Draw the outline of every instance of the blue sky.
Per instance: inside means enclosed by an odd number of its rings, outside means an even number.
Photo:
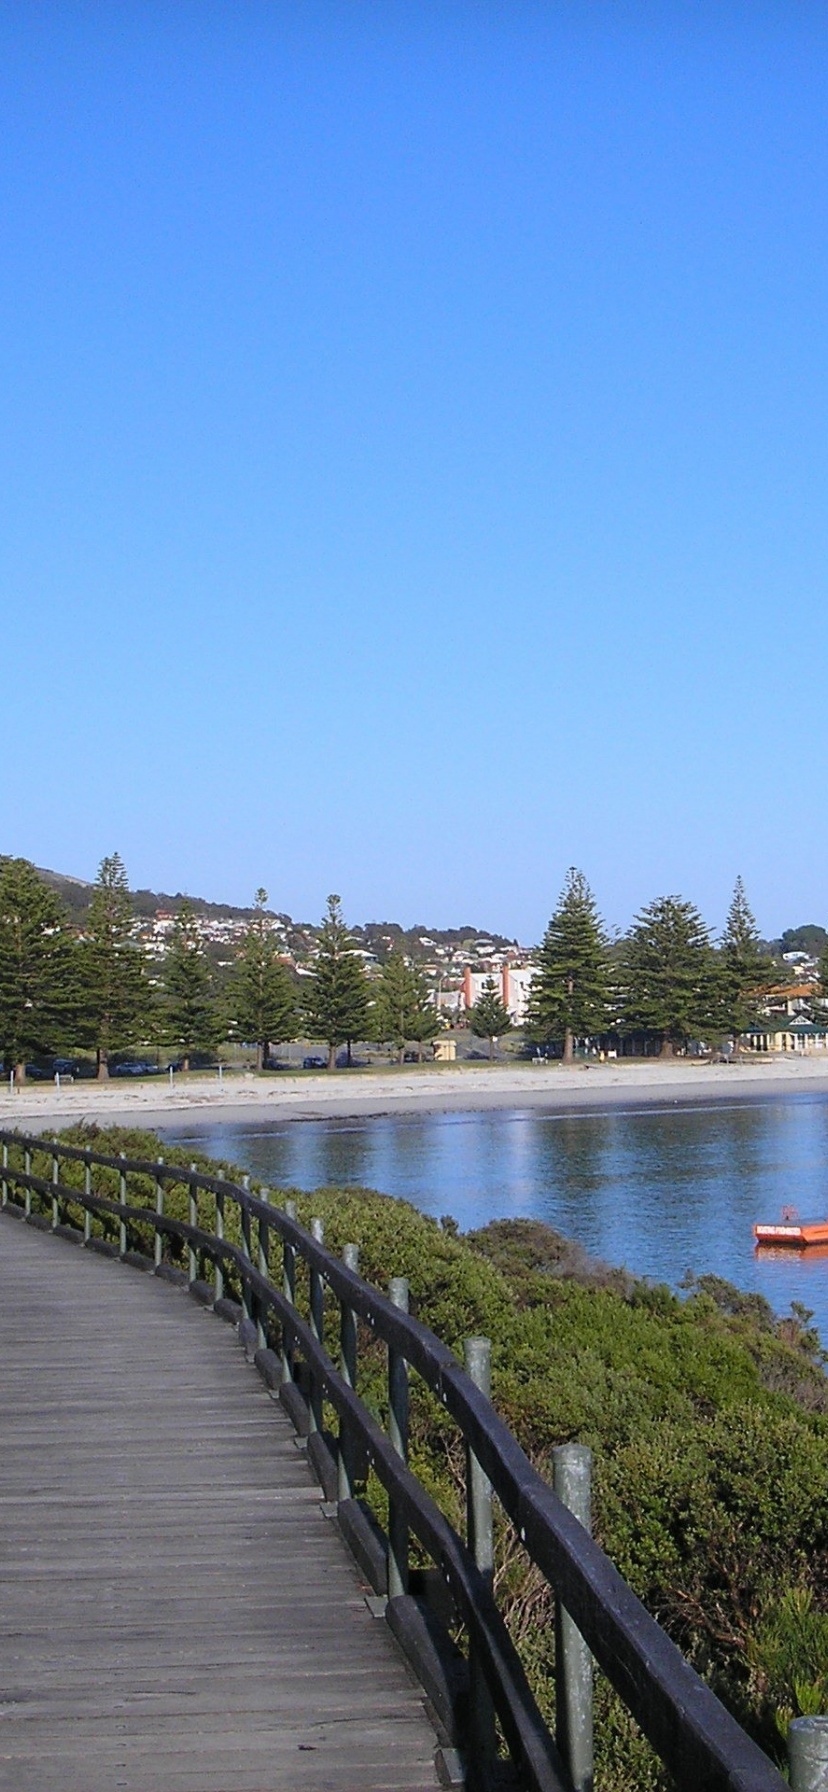
[[[621,927],[653,896],[679,891],[719,927],[739,872],[764,932],[828,916],[826,764],[828,14],[821,5],[430,3],[45,3],[0,8],[0,464],[4,773],[0,788],[0,849],[91,878],[102,854],[119,849],[133,883],[245,902],[262,882],[277,907],[314,919],[336,889],[350,918],[489,926],[531,941],[542,931],[569,865],[582,867],[610,924]]]

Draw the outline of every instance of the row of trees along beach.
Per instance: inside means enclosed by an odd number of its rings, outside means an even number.
[[[7,857],[0,866],[0,1041],[6,1073],[24,1081],[27,1060],[67,1051],[93,1054],[99,1076],[106,1077],[112,1057],[137,1046],[163,1046],[177,1054],[184,1069],[196,1054],[213,1053],[224,1040],[256,1044],[258,1068],[266,1065],[271,1045],[301,1037],[325,1043],[331,1069],[340,1047],[372,1039],[402,1057],[408,1044],[421,1050],[440,1026],[432,992],[421,969],[398,949],[369,972],[347,927],[338,895],[329,897],[312,962],[301,978],[288,962],[268,911],[266,890],[258,890],[252,915],[223,976],[210,964],[191,902],[181,901],[160,967],[151,964],[135,937],[135,918],[126,872],[117,853],[102,859],[84,923],[72,925],[58,896],[28,860]],[[572,868],[538,950],[524,1035],[529,1046],[570,1058],[579,1039],[614,1041],[629,1052],[672,1054],[693,1039],[737,1041],[755,1023],[778,972],[759,935],[741,880],[736,883],[724,933],[717,943],[695,905],[679,896],[662,896],[644,907],[625,936],[611,939],[584,875]],[[492,978],[465,1019],[475,1034],[491,1043],[513,1025]],[[828,952],[820,963],[820,991],[828,987]]]

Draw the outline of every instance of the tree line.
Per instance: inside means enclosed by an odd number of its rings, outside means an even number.
[[[730,1038],[736,1051],[741,1036],[760,1022],[766,992],[778,982],[778,969],[762,943],[741,877],[737,879],[725,927],[717,946],[697,907],[678,896],[659,897],[641,910],[624,939],[611,941],[585,876],[572,867],[541,944],[531,993],[527,1032],[537,1044],[559,1048],[564,1059],[571,1059],[577,1040],[609,1038],[630,1042],[637,1050],[668,1056],[685,1049],[692,1039]],[[820,962],[820,989],[828,988],[828,950]]]
[[[266,1064],[270,1045],[302,1036],[325,1041],[331,1068],[340,1049],[368,1039],[387,1044],[402,1060],[407,1044],[422,1050],[438,1022],[425,975],[397,948],[390,953],[376,977],[369,977],[335,895],[329,897],[311,972],[299,979],[286,964],[266,910],[267,892],[262,888],[226,979],[217,980],[190,902],[181,902],[157,976],[135,938],[133,904],[123,863],[116,852],[102,860],[82,932],[71,925],[58,898],[27,860],[11,857],[0,862],[0,1049],[5,1070],[23,1081],[27,1061],[65,1051],[92,1053],[99,1077],[107,1077],[111,1059],[139,1045],[162,1045],[177,1053],[184,1068],[196,1054],[213,1053],[223,1040],[255,1043],[259,1068]],[[525,1033],[534,1046],[572,1058],[578,1040],[627,1042],[630,1049],[669,1055],[698,1038],[738,1038],[760,1018],[763,996],[779,975],[760,939],[741,879],[737,879],[724,933],[717,946],[695,905],[677,896],[660,897],[642,909],[624,939],[611,941],[586,878],[572,868],[538,951]],[[492,1043],[513,1024],[493,978],[466,1019],[474,1033]],[[821,985],[828,990],[828,948],[820,964]]]
[[[339,1048],[370,1037],[392,1046],[402,1056],[407,1042],[421,1043],[434,1033],[435,1013],[425,978],[398,951],[390,955],[376,981],[370,982],[343,918],[339,897],[329,897],[312,975],[299,982],[284,961],[266,912],[267,891],[257,891],[253,917],[244,933],[227,978],[220,984],[209,961],[192,906],[185,899],[175,917],[169,944],[156,977],[134,935],[134,913],[125,869],[117,852],[102,860],[82,933],[71,926],[59,900],[27,860],[9,857],[0,864],[0,1048],[5,1072],[24,1082],[27,1062],[63,1052],[92,1053],[99,1078],[108,1077],[111,1059],[139,1045],[162,1045],[177,1053],[185,1070],[195,1054],[213,1053],[224,1039],[255,1043],[258,1068],[266,1063],[270,1044],[304,1036],[326,1041],[331,1067]]]

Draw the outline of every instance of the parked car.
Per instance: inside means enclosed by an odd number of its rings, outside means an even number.
[[[324,1057],[310,1055],[303,1058],[303,1069],[325,1069],[327,1066],[327,1061]]]

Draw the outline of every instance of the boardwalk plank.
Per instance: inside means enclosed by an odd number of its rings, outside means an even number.
[[[435,1785],[434,1740],[421,1700],[386,1631],[368,1612],[356,1571],[321,1509],[320,1496],[279,1404],[267,1395],[227,1328],[168,1285],[9,1221],[0,1222],[0,1341],[4,1371],[0,1397],[0,1792],[280,1792],[410,1792]]]

